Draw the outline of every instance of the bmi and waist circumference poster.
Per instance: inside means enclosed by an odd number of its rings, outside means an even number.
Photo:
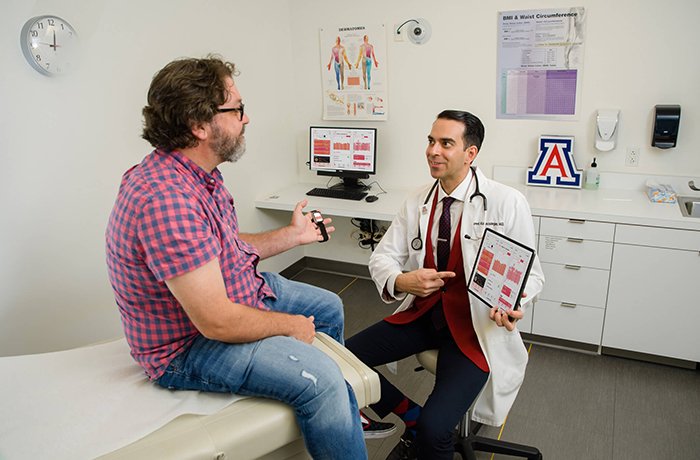
[[[585,27],[585,9],[581,7],[555,9],[511,11],[498,13],[498,64],[497,87],[497,117],[521,119],[528,118],[571,120],[576,119],[581,89]]]

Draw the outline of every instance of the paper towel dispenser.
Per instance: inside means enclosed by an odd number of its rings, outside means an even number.
[[[666,149],[676,147],[677,139],[679,128],[681,109],[680,105],[655,105],[655,118],[651,145],[662,149]]]

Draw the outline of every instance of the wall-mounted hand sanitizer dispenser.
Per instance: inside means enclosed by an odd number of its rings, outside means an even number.
[[[595,148],[600,151],[609,151],[614,149],[615,147],[618,129],[617,129],[619,118],[619,110],[613,109],[602,109],[598,111],[596,122],[596,133]]]
[[[655,105],[655,119],[653,131],[653,135],[651,145],[662,149],[666,149],[676,147],[677,139],[679,128],[681,109],[680,105]]]

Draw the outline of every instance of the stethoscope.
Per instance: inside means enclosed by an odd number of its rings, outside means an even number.
[[[475,184],[475,190],[469,198],[469,204],[476,196],[482,198],[484,214],[487,210],[487,198],[480,190],[478,177],[476,173],[476,167],[470,166]],[[411,248],[418,251],[422,249],[423,245],[420,228],[420,224],[419,222],[417,235],[411,242]],[[439,184],[439,179],[437,179],[432,186],[427,195],[422,206],[426,206],[430,198]],[[471,238],[468,235],[467,238]]]

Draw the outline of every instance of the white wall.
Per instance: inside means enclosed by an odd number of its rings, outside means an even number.
[[[173,58],[217,52],[236,63],[242,74],[236,79],[252,121],[247,131],[248,154],[236,165],[222,165],[226,183],[234,195],[242,228],[255,231],[287,222],[289,216],[258,213],[250,204],[262,183],[284,185],[295,180],[296,159],[291,147],[294,143],[288,108],[293,104],[292,83],[287,74],[293,63],[290,43],[290,14],[287,1],[260,0],[253,2],[222,0],[190,1],[160,0],[156,1],[56,0],[48,1],[0,0],[0,55],[3,61],[0,76],[0,197],[0,355],[36,352],[73,346],[121,334],[121,324],[106,273],[104,250],[104,230],[123,171],[141,160],[151,149],[140,137],[145,94],[154,73]],[[62,17],[76,26],[83,48],[82,66],[64,78],[46,78],[28,66],[19,47],[19,33],[26,19],[48,12]],[[287,257],[286,266],[300,257],[298,252]]]
[[[150,151],[148,144],[140,139],[141,111],[152,75],[173,58],[219,52],[242,69],[237,81],[252,121],[247,131],[248,153],[238,164],[221,166],[229,188],[235,197],[242,229],[252,232],[287,223],[289,213],[253,210],[252,198],[300,179],[325,183],[306,171],[307,126],[321,123],[319,27],[381,21],[389,27],[413,17],[425,17],[432,23],[433,38],[423,47],[388,39],[389,121],[371,123],[380,129],[378,179],[384,187],[401,187],[429,181],[423,155],[426,137],[435,114],[447,107],[470,110],[480,116],[486,126],[486,140],[478,163],[489,173],[494,165],[529,166],[539,134],[571,134],[576,136],[576,158],[581,168],[592,158],[593,120],[596,108],[617,107],[622,109],[619,146],[615,151],[598,155],[600,170],[634,173],[700,175],[700,139],[695,127],[700,116],[700,61],[694,58],[697,45],[695,19],[700,16],[700,4],[693,0],[670,0],[666,2],[582,0],[571,3],[556,1],[399,0],[342,2],[337,0],[259,0],[255,2],[224,0],[36,0],[0,0],[0,213],[0,356],[72,347],[122,333],[104,265],[104,229],[122,173]],[[495,119],[496,19],[498,10],[585,6],[588,18],[580,120],[576,122],[513,121]],[[82,67],[63,79],[51,79],[37,74],[25,61],[18,44],[21,27],[29,17],[48,13],[62,16],[78,28],[84,52]],[[264,269],[280,270],[304,254],[361,263],[370,255],[347,236],[353,228],[347,219],[336,219],[338,230],[330,244],[311,246],[261,264]],[[679,103],[683,108],[678,148],[665,152],[649,147],[654,104]],[[640,146],[640,167],[632,169],[624,167],[624,148]]]
[[[389,108],[389,121],[354,124],[374,126],[379,130],[379,152],[376,178],[384,187],[405,187],[431,181],[424,159],[426,138],[436,114],[447,108],[467,110],[479,115],[486,127],[485,141],[476,163],[489,175],[494,165],[531,166],[535,158],[538,137],[543,134],[574,135],[577,166],[582,169],[596,156],[600,171],[672,175],[700,175],[700,133],[696,128],[700,122],[700,61],[695,57],[697,45],[697,19],[700,15],[700,3],[694,0],[670,0],[662,3],[646,0],[579,0],[567,3],[560,0],[523,1],[519,0],[481,1],[477,0],[389,1],[355,0],[350,8],[342,1],[295,0],[292,12],[294,58],[296,67],[297,100],[307,102],[298,107],[295,128],[300,179],[324,184],[326,178],[318,178],[303,167],[308,147],[307,126],[321,123],[321,81],[318,28],[336,25],[354,25],[376,22],[385,23],[388,29],[411,18],[424,17],[432,24],[432,37],[427,44],[396,43],[391,35],[387,36]],[[570,7],[585,6],[587,18],[580,117],[578,121],[496,120],[497,15],[500,11]],[[660,150],[650,146],[655,104],[680,104],[683,108],[677,149]],[[593,147],[595,114],[599,108],[617,108],[621,110],[618,146],[613,152],[596,152]],[[360,250],[337,235],[327,248],[308,247],[305,254],[320,257],[332,250],[333,258],[353,262],[368,260],[369,252]],[[640,165],[635,168],[625,166],[626,147],[640,147]],[[339,226],[352,230],[346,219]]]

